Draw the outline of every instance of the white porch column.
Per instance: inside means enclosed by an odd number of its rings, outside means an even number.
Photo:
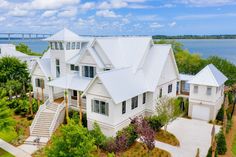
[[[182,86],[181,81],[179,81],[178,94],[181,94],[181,90]]]
[[[53,98],[54,92],[54,88],[51,86],[49,86],[49,101],[52,102],[54,101],[54,96]]]
[[[71,106],[71,97],[72,93],[71,95],[72,91],[73,90],[68,89],[67,92],[68,92],[67,96],[68,94],[68,106]]]

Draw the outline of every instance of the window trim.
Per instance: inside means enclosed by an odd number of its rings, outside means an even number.
[[[96,74],[96,67],[94,66],[90,66],[84,65],[86,66],[82,66],[82,73],[83,77],[94,78]],[[91,76],[91,70],[93,67],[93,73]],[[87,67],[87,72],[86,70]]]
[[[132,98],[131,101],[131,110],[134,110],[132,109],[138,108],[138,96],[136,96]]]
[[[142,101],[144,102],[141,103],[145,104],[146,102],[146,93],[143,93],[143,97]]]
[[[91,109],[91,111],[94,113],[100,114],[105,116],[109,116],[109,103],[106,102],[106,101],[95,99],[90,100],[92,101],[91,106],[92,104]],[[101,105],[106,104],[104,105],[105,109],[103,114],[102,112],[103,108],[102,109],[103,106]],[[95,102],[98,102],[96,105]],[[99,106],[94,106],[97,105]]]
[[[125,114],[126,112],[126,101],[123,101],[122,104],[122,114]]]
[[[174,85],[170,84],[168,86],[168,94],[171,93],[172,93],[173,86]]]
[[[212,87],[207,87],[206,90],[206,94],[207,96],[211,96],[212,94]],[[209,90],[209,91],[208,92],[208,90]]]
[[[59,59],[55,59],[56,71],[56,77],[60,77],[60,72],[61,74],[60,67],[60,60]]]

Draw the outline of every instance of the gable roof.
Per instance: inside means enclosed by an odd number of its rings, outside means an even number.
[[[220,86],[225,83],[228,79],[225,75],[218,70],[213,64],[210,64],[208,65],[198,73],[197,73],[195,77],[188,82],[188,83],[193,84],[203,85],[212,86],[216,86],[216,87]]]
[[[142,59],[148,47],[152,40],[151,37],[108,37],[104,38],[96,38],[96,42],[93,42],[99,44],[104,53],[111,63],[115,68],[131,67],[135,69],[136,69],[138,65]],[[97,52],[99,57],[100,55],[98,54],[102,52]]]
[[[42,59],[37,59],[36,61],[36,65],[35,63],[33,69],[32,67],[31,75],[33,74],[34,70],[38,64],[40,68],[47,79],[50,77],[51,77],[51,65],[50,58],[44,58]]]
[[[79,36],[73,32],[65,28],[64,29],[45,39],[43,40],[48,41],[87,41],[87,39],[83,37]]]
[[[23,57],[27,57],[30,55],[28,55],[16,50],[16,46],[12,44],[0,44],[1,52],[0,56],[7,56],[19,58]]]
[[[94,80],[98,78],[99,79],[100,79],[109,94],[113,100],[116,104],[148,91],[154,92],[156,86],[160,79],[160,77],[169,54],[172,53],[170,45],[155,45],[153,46],[152,46],[150,51],[144,64],[143,67],[134,72],[132,67],[128,67],[107,71],[98,73]],[[86,93],[92,85],[94,81],[92,81],[86,89],[85,88],[84,94],[87,94]]]

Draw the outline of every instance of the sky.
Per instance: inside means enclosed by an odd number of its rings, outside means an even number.
[[[54,33],[64,28],[67,28],[81,35],[190,35],[232,34],[236,34],[236,0],[0,0],[0,32],[11,32]]]

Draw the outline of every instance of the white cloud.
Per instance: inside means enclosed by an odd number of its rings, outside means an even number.
[[[155,29],[161,28],[165,26],[156,22],[155,22],[150,24],[150,28]]]
[[[172,27],[176,26],[176,22],[175,21],[168,24],[170,25],[168,26]]]
[[[4,21],[6,18],[4,17],[0,17],[0,22]]]
[[[17,7],[12,10],[8,12],[8,15],[12,16],[19,17],[27,16],[28,15],[28,11],[20,9]]]
[[[58,13],[58,16],[67,17],[72,17],[76,15],[77,13],[77,8],[73,7],[70,7],[66,9],[61,12]]]
[[[99,4],[97,8],[100,9],[115,9],[124,8],[128,6],[128,3],[122,0],[111,0],[110,2],[106,1],[103,2]]]
[[[96,12],[96,16],[105,17],[114,18],[121,17],[121,16],[116,14],[114,11],[106,10],[100,10]]]
[[[9,4],[10,3],[5,0],[0,0],[0,8],[8,8]]]
[[[30,2],[29,8],[30,7],[33,9],[57,9],[64,6],[69,5],[74,5],[79,3],[81,1],[79,0],[33,0],[31,4]]]
[[[221,17],[236,17],[236,13],[224,13],[220,14],[196,14],[188,15],[178,16],[174,18],[177,20],[189,20],[204,19],[218,18]]]
[[[96,5],[95,4],[94,2],[87,2],[85,3],[80,5],[79,8],[85,11],[88,10],[94,9]]]
[[[236,4],[236,0],[179,0],[181,1],[177,1],[179,2],[187,5],[201,7],[217,6],[221,6],[228,5]]]
[[[47,10],[49,11],[45,11],[42,15],[44,17],[50,17],[54,15],[59,11],[56,10]]]

